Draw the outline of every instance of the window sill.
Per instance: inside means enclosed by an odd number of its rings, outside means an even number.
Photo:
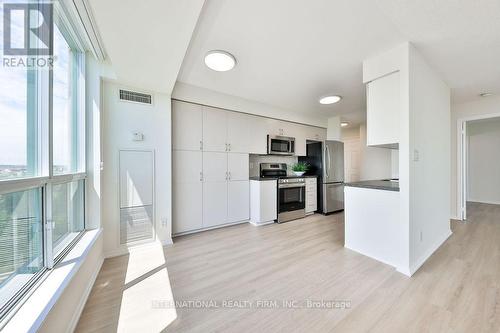
[[[62,260],[50,271],[45,279],[38,285],[34,291],[10,319],[3,328],[2,332],[33,332],[37,331],[52,308],[56,303],[87,257],[95,242],[101,234],[102,228],[85,232],[82,237]]]

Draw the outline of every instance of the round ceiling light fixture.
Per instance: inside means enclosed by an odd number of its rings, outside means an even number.
[[[479,96],[482,97],[489,97],[494,95],[493,93],[489,92],[482,92],[484,93],[480,93]]]
[[[319,103],[324,105],[333,104],[339,102],[342,98],[341,96],[335,95],[331,95],[329,96],[325,96],[319,99]]]
[[[341,122],[340,126],[343,127],[348,127],[349,126],[349,122]]]
[[[228,71],[234,68],[236,64],[236,60],[234,56],[226,51],[218,50],[212,50],[207,53],[205,57],[205,62],[206,66],[215,71],[223,72]]]

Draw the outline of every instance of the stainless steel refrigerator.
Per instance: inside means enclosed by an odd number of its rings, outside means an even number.
[[[318,211],[324,214],[340,211],[344,209],[344,146],[343,142],[337,141],[326,141],[324,142],[312,142],[307,144],[307,156],[303,157],[299,157],[299,160],[310,164],[310,168],[307,173],[309,175],[316,175],[318,178],[318,187],[317,191],[318,205]]]

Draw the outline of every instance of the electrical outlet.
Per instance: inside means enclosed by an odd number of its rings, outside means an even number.
[[[168,225],[168,218],[162,218],[161,221],[161,223],[163,227],[167,227]]]
[[[420,158],[419,154],[419,151],[416,149],[415,148],[414,153],[413,161],[417,162],[417,160],[418,162]]]

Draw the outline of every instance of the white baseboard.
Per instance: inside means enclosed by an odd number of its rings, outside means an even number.
[[[273,220],[264,222],[256,223],[258,222],[249,221],[250,224],[254,226],[260,226],[267,225],[275,223],[275,221]]]
[[[452,234],[452,230],[448,230],[445,234],[440,237],[434,244],[433,246],[432,246],[410,267],[409,276],[413,275],[429,258]]]
[[[483,200],[469,199],[468,202],[477,203],[481,203],[495,205],[500,205],[500,202],[496,201]]]
[[[173,244],[173,240],[170,237],[166,239],[161,241],[157,240],[152,241],[143,243],[136,244],[132,246],[126,247],[128,246],[121,246],[115,249],[108,251],[105,252],[105,258],[111,258],[124,255],[130,254],[132,251],[145,248],[146,247],[157,246],[159,242],[162,246],[169,246]]]
[[[101,268],[104,261],[104,257],[102,255],[91,277],[79,302],[71,319],[68,332],[74,332],[75,330],[87,300],[93,287]]]

